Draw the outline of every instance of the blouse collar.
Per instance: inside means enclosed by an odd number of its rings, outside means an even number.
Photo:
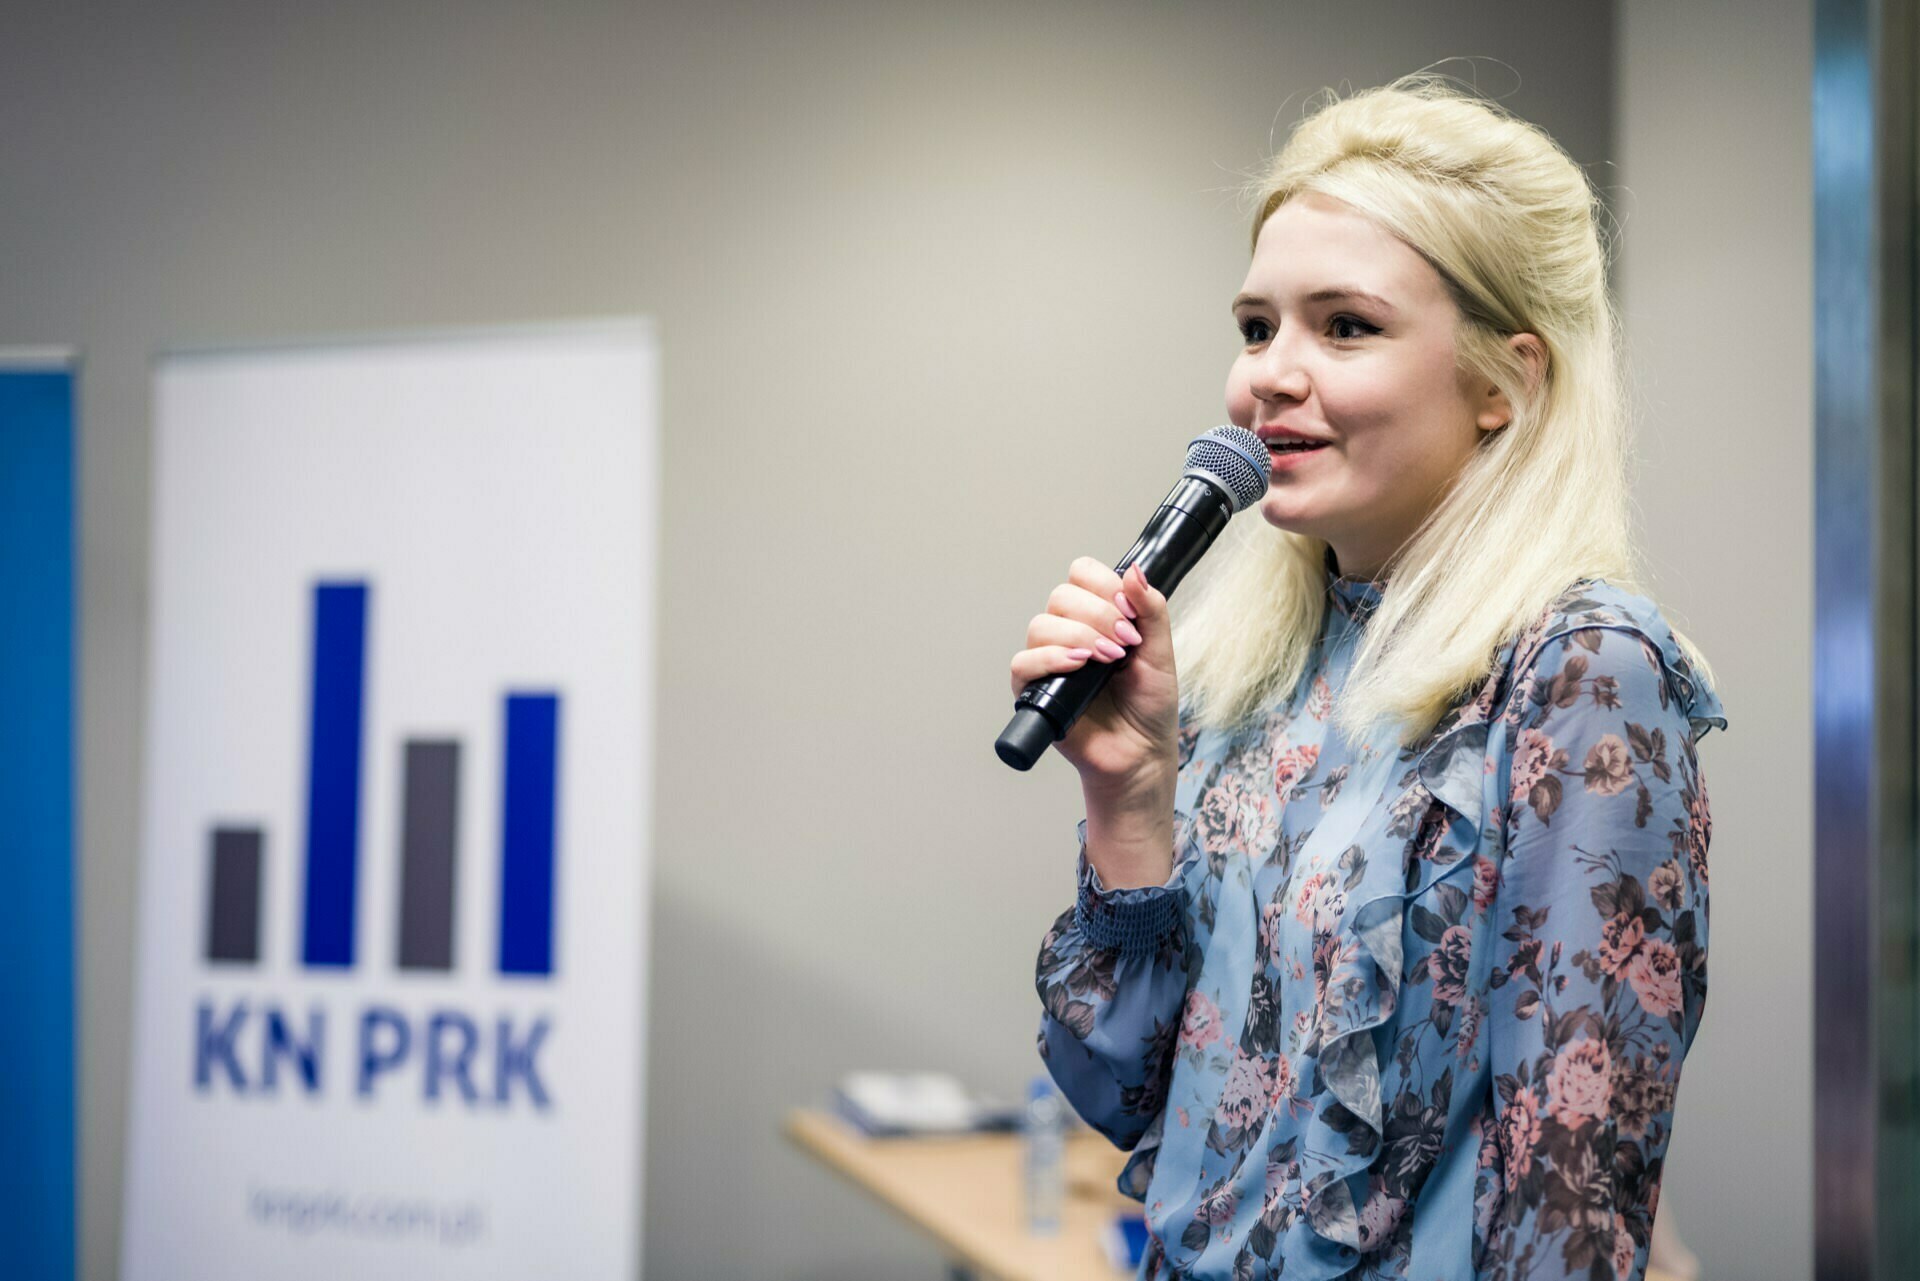
[[[1382,586],[1378,581],[1341,576],[1337,571],[1337,562],[1331,546],[1326,549],[1323,562],[1329,599],[1342,616],[1363,624],[1378,605],[1382,594]]]

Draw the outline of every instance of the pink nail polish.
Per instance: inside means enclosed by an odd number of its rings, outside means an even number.
[[[1141,635],[1131,623],[1124,619],[1116,620],[1114,631],[1122,643],[1129,645],[1139,645],[1142,639]]]
[[[1083,660],[1091,657],[1094,651],[1087,648],[1070,648],[1066,652],[1068,658],[1075,660]]]
[[[1138,615],[1136,610],[1127,597],[1124,591],[1116,593],[1114,597],[1115,604],[1128,619],[1137,619]]]
[[[1096,641],[1095,648],[1102,656],[1110,660],[1114,660],[1123,656],[1125,651],[1121,646],[1103,637]]]

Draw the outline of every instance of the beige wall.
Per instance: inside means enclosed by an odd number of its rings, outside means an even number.
[[[1730,725],[1700,748],[1714,813],[1709,1005],[1682,1084],[1663,1209],[1703,1260],[1709,1281],[1784,1281],[1811,1276],[1812,922],[1811,798],[1812,400],[1811,0],[1722,0],[1675,5],[1659,0],[1628,0],[1620,8],[1617,115],[1625,245],[1618,281],[1641,388],[1643,474],[1637,492],[1659,594],[1712,661]]]
[[[1785,24],[1629,2],[1621,16],[1629,57],[1616,68],[1614,6],[1518,3],[969,5],[547,6],[438,2],[294,7],[189,2],[88,16],[55,2],[10,5],[0,52],[0,343],[60,341],[84,348],[82,766],[84,1276],[115,1276],[126,1080],[146,592],[148,354],[177,343],[644,312],[659,318],[665,349],[666,495],[645,1253],[650,1278],[938,1278],[929,1249],[782,1146],[776,1123],[852,1067],[952,1067],[975,1086],[1013,1093],[1036,1067],[1031,962],[1044,925],[1068,902],[1077,787],[1058,761],[1016,777],[989,750],[1006,713],[1005,658],[1073,554],[1118,555],[1170,479],[1186,436],[1217,421],[1245,232],[1231,189],[1320,85],[1369,85],[1454,54],[1482,55],[1480,80],[1602,174],[1616,157],[1633,195],[1624,264],[1632,325],[1648,343],[1650,471],[1640,490],[1663,589],[1719,667],[1734,728],[1705,752],[1717,812],[1714,992],[1673,1159],[1682,1224],[1727,1278],[1805,1274],[1803,1141],[1778,1146],[1751,1109],[1804,1140],[1806,721],[1805,6],[1774,3]],[[1616,84],[1629,146],[1612,146]]]

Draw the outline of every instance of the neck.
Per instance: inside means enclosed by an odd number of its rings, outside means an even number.
[[[1357,581],[1364,581],[1384,585],[1383,566],[1355,564],[1351,566],[1344,560],[1329,545],[1328,558],[1328,568],[1336,578]]]

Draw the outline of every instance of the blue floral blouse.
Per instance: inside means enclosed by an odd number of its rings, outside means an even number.
[[[1038,959],[1042,1057],[1078,1113],[1131,1155],[1119,1186],[1143,1202],[1151,1236],[1141,1277],[1309,1281],[1338,1277],[1443,1279],[1642,1278],[1681,1065],[1701,1018],[1706,990],[1708,802],[1694,743],[1726,722],[1714,693],[1695,676],[1653,603],[1593,579],[1577,583],[1504,652],[1497,675],[1410,750],[1386,734],[1352,752],[1328,720],[1379,589],[1331,573],[1329,605],[1316,656],[1295,692],[1247,730],[1180,733],[1175,869],[1164,887],[1107,891],[1081,851],[1078,902],[1048,932]]]

